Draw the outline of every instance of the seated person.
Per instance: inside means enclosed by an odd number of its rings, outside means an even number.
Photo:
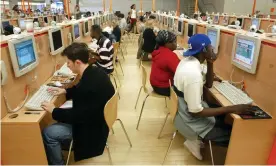
[[[96,64],[99,68],[101,68],[108,74],[112,73],[114,69],[113,62],[113,57],[114,51],[112,43],[109,39],[102,34],[102,31],[100,26],[98,25],[92,25],[91,31],[91,35],[92,39],[96,39],[97,41],[97,45],[99,46],[96,53],[92,53],[94,54],[96,59],[97,59]]]
[[[143,34],[143,38],[144,42],[142,46],[143,54],[143,59],[141,60],[149,60],[148,55],[148,54],[152,53],[156,45],[156,41],[155,40],[156,36],[153,30],[154,28],[154,20],[150,19],[146,22],[146,27]],[[141,57],[137,57],[138,60]]]
[[[114,88],[109,78],[106,73],[97,67],[89,66],[88,62],[89,56],[89,47],[84,43],[73,43],[62,52],[62,55],[67,57],[67,65],[74,73],[78,74],[81,78],[78,84],[69,89],[53,88],[48,89],[50,93],[54,93],[56,95],[60,95],[65,94],[67,100],[72,99],[73,103],[72,108],[68,108],[64,109],[60,108],[55,108],[54,104],[46,102],[42,103],[42,108],[52,114],[52,118],[58,122],[45,128],[42,134],[47,156],[49,166],[50,165],[64,165],[65,163],[62,156],[62,147],[66,147],[68,150],[71,141],[73,138],[73,145],[75,162],[81,160],[101,155],[104,151],[109,132],[109,129],[105,121],[104,114],[104,108],[106,103],[115,93]]]
[[[121,38],[121,30],[118,25],[118,22],[114,20],[112,22],[113,32],[112,30],[112,35],[114,35],[115,39],[116,42],[120,42]]]
[[[152,56],[152,62],[150,78],[150,82],[155,92],[158,94],[166,96],[170,96],[170,88],[169,79],[173,84],[173,80],[174,74],[178,65],[180,61],[177,56],[173,51],[177,48],[176,40],[176,35],[171,32],[164,30],[160,30],[156,38],[157,45],[156,50],[153,51]]]
[[[125,15],[121,13],[118,15],[119,21],[119,28],[125,30],[127,29],[127,22],[124,16]]]
[[[229,142],[231,131],[231,126],[224,123],[223,116],[230,113],[237,113],[250,110],[252,106],[248,105],[239,105],[224,107],[212,108],[208,108],[208,105],[202,101],[203,89],[204,84],[207,88],[211,88],[214,80],[213,63],[216,59],[216,55],[214,54],[210,39],[205,34],[196,34],[190,38],[188,42],[189,48],[184,54],[185,58],[181,60],[177,68],[174,78],[174,87],[178,97],[178,111],[174,121],[176,129],[185,136],[186,131],[185,126],[191,129],[194,133],[198,135],[199,139],[191,140],[187,139],[184,144],[192,153],[197,159],[202,160],[202,157],[200,153],[200,146],[201,142],[200,139],[210,140],[216,144],[227,147]],[[207,62],[207,72],[206,76],[200,65],[206,60]]]
[[[206,13],[201,13],[200,16],[202,21],[207,21],[207,17]]]

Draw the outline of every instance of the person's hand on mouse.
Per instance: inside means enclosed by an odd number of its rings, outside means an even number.
[[[46,111],[50,113],[52,113],[55,107],[56,106],[52,103],[48,102],[43,102],[41,105],[42,108]]]
[[[240,105],[235,105],[231,107],[231,111],[232,113],[241,114],[244,112],[250,112],[254,111],[253,106],[250,104],[238,104]]]
[[[66,90],[61,88],[53,87],[51,87],[47,89],[48,92],[56,96],[64,94],[66,94]]]

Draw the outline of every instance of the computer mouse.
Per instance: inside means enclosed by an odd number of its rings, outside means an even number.
[[[57,81],[53,84],[58,87],[59,87],[63,86],[60,81]]]

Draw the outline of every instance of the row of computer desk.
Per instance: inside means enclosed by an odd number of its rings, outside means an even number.
[[[276,38],[269,38],[259,34],[262,39],[256,74],[250,74],[232,65],[232,51],[234,39],[236,33],[245,33],[244,30],[229,29],[221,26],[220,33],[220,41],[218,54],[218,58],[214,64],[214,72],[224,80],[229,80],[232,73],[233,75],[233,81],[237,81],[244,80],[246,91],[254,101],[254,103],[261,107],[264,111],[270,114],[274,118],[265,120],[261,119],[243,120],[239,115],[231,114],[226,118],[227,122],[232,121],[232,130],[230,143],[227,150],[225,164],[266,164],[273,144],[273,141],[276,136],[276,122],[275,118],[276,114],[276,102],[275,98],[276,86]],[[233,105],[230,101],[214,88],[206,89],[203,89],[218,102],[222,106],[229,106]],[[183,34],[177,37],[178,44],[184,48],[188,48],[188,44],[187,27],[188,21],[184,21],[185,26]],[[196,33],[206,34],[206,24],[201,23],[197,23],[196,28]],[[157,23],[160,29],[167,29],[164,25]]]
[[[13,35],[7,36],[1,36],[1,59],[5,62],[8,75],[7,83],[1,87],[1,123],[2,127],[1,134],[1,160],[2,164],[23,165],[46,165],[48,164],[41,134],[42,129],[53,122],[50,114],[44,111],[32,111],[34,114],[25,114],[26,109],[24,107],[17,112],[13,113],[9,113],[3,97],[3,93],[4,91],[9,104],[12,109],[18,106],[24,100],[26,93],[26,86],[28,86],[31,94],[32,94],[42,85],[48,82],[52,76],[56,67],[58,68],[66,62],[66,59],[59,54],[54,56],[50,55],[50,51],[48,29],[49,27],[43,27],[42,29],[34,32],[34,35],[39,58],[39,65],[32,71],[20,77],[15,78],[14,74],[7,41],[13,37]],[[69,22],[65,24],[62,24],[63,42],[65,47],[69,45],[70,41],[68,34],[72,32],[72,23]],[[56,106],[59,106],[64,103],[66,97],[62,96],[53,100]],[[84,36],[81,32],[79,42],[87,42],[91,41],[90,35]],[[81,30],[84,25],[84,21],[78,19],[80,28]],[[12,118],[12,114],[17,114],[17,118]],[[92,25],[92,19],[89,19],[89,25]],[[36,77],[37,77],[35,81],[31,81]]]

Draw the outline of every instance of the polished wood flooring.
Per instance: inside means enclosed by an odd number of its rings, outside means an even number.
[[[131,141],[134,147],[130,148],[130,147],[119,122],[114,123],[114,127],[115,134],[110,133],[108,140],[112,159],[114,165],[160,165],[162,163],[172,135],[174,131],[174,127],[171,118],[169,118],[166,124],[161,138],[157,139],[160,130],[168,110],[165,105],[165,100],[148,97],[140,124],[139,130],[137,132],[136,127],[143,101],[145,96],[142,91],[136,111],[134,108],[135,104],[141,84],[141,72],[138,66],[138,60],[136,59],[137,47],[137,38],[136,36],[134,43],[128,44],[127,48],[128,54],[123,61],[120,55],[122,65],[124,72],[124,77],[118,65],[119,78],[121,82],[120,95],[121,98],[118,105],[118,116],[123,122]],[[201,165],[212,164],[208,158],[203,161],[200,161],[193,157],[191,153],[183,146],[184,138],[179,133],[175,139],[169,154],[165,163],[167,165]],[[104,165],[109,164],[107,152],[106,150],[102,156],[85,160],[78,162],[73,162],[73,155],[71,155],[70,162],[71,165],[87,165],[98,164]],[[146,66],[149,78],[150,68],[150,61],[143,64]],[[149,80],[146,84],[150,87]]]

